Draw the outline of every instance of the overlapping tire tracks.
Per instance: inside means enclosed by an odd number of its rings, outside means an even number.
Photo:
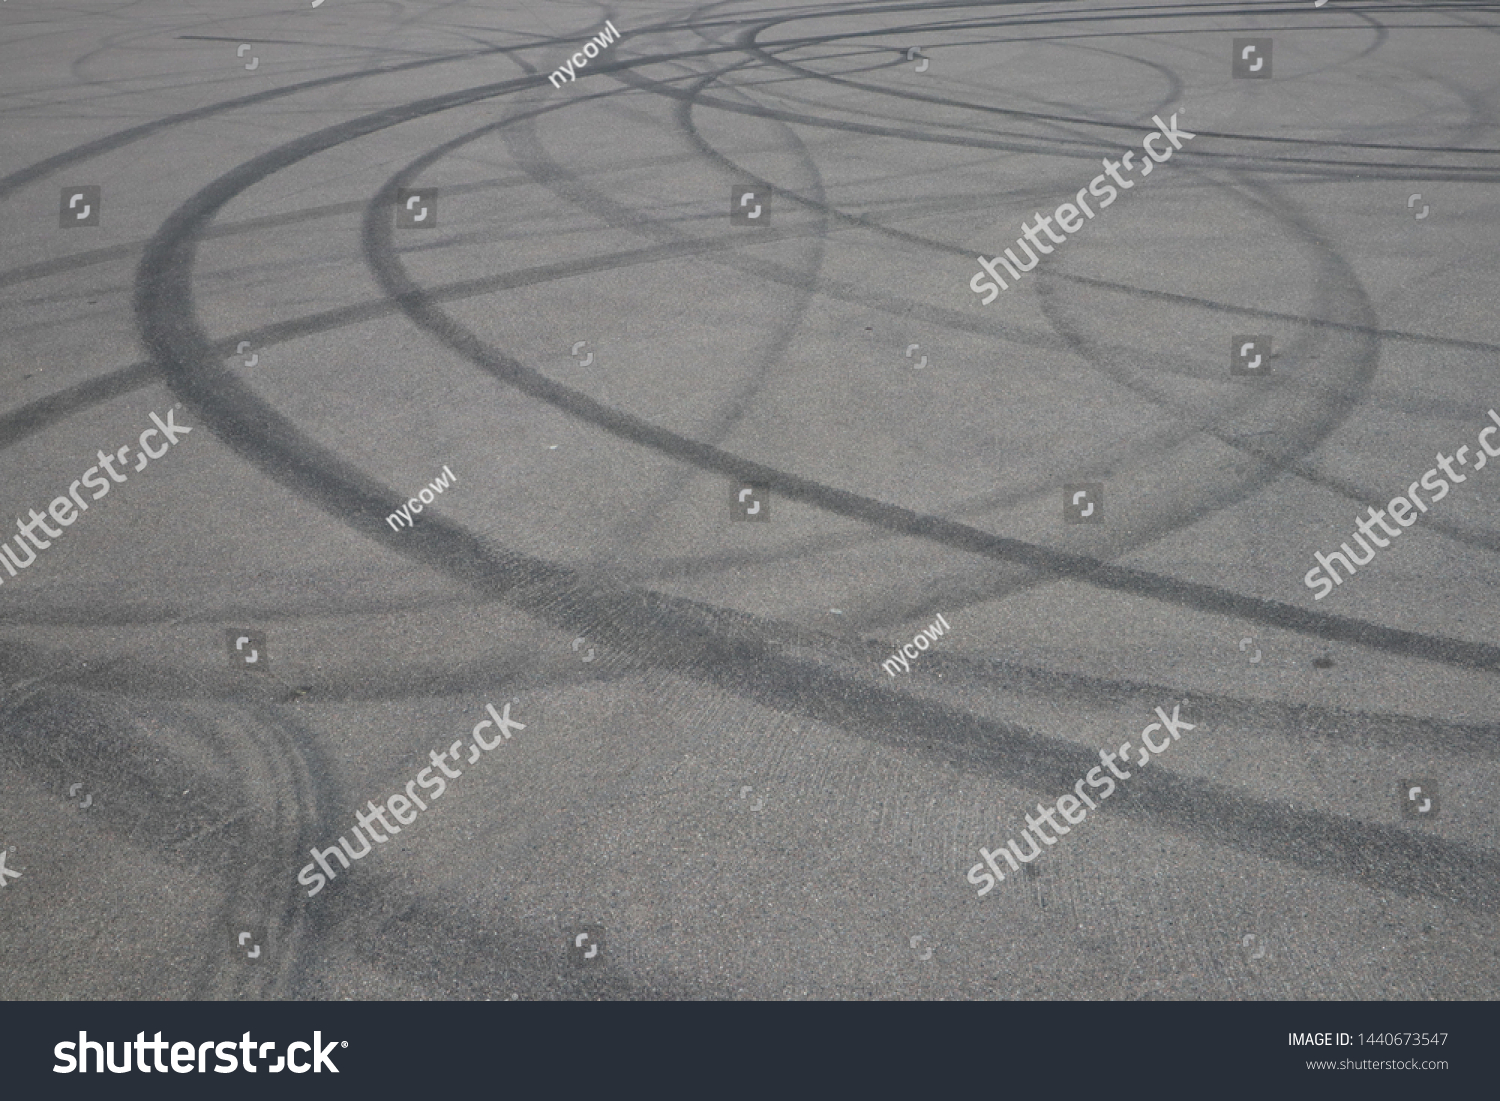
[[[1078,752],[1016,726],[988,721],[944,705],[867,683],[843,659],[839,642],[828,639],[828,663],[788,657],[782,628],[621,585],[501,548],[437,517],[403,537],[370,535],[369,518],[386,512],[393,492],[334,454],[257,396],[220,362],[230,340],[214,340],[201,330],[192,305],[194,251],[226,203],[286,167],[389,127],[526,91],[529,79],[505,81],[410,103],[303,136],[246,162],[206,187],[170,217],[147,247],[136,280],[135,312],[151,359],[0,418],[0,446],[161,376],[219,438],[274,480],[395,552],[561,628],[583,620],[634,664],[680,676],[1029,787],[1052,788],[1078,771]],[[437,308],[444,299],[492,292],[525,279],[507,275],[434,289],[415,285],[391,248],[387,198],[395,187],[477,137],[561,107],[526,108],[433,150],[387,182],[368,205],[364,228],[366,253],[386,298],[285,322],[259,334],[261,343],[355,324],[396,310],[499,382],[616,436],[695,468],[769,484],[777,493],[866,524],[877,536],[906,535],[1025,569],[1029,579],[1067,578],[1168,603],[1492,674],[1500,668],[1500,648],[1308,611],[998,536],[978,528],[888,504],[746,460],[618,411],[557,383],[489,345]],[[1214,784],[1155,773],[1134,787],[1120,812],[1194,837],[1316,872],[1492,912],[1500,892],[1500,861],[1475,847],[1272,804]],[[915,137],[900,125],[863,126],[704,96],[704,91],[745,58],[732,65],[682,88],[635,72],[662,59],[624,58],[593,73],[679,101],[683,137],[712,152],[691,127],[690,112],[704,106],[745,112],[778,122]],[[1282,469],[1294,470],[1353,406],[1358,386],[1341,406],[1317,402],[1293,449],[1282,449],[1252,483],[1225,484],[1166,515],[1147,535],[1156,539],[1246,495]],[[0,181],[0,196],[108,148],[265,98],[261,95],[171,117],[74,150]],[[716,245],[656,224],[656,244],[628,257],[613,256],[529,274],[532,281],[704,252]],[[950,246],[848,215],[808,193],[790,196],[830,222],[941,252]],[[1341,323],[1364,351],[1356,360],[1367,384],[1381,330],[1367,306],[1352,300]],[[798,286],[803,296],[824,291],[815,267],[797,273],[740,257],[723,261]],[[573,179],[564,192],[569,201],[628,223],[626,209],[608,210],[605,198]],[[726,54],[768,58],[745,37],[731,47],[676,53],[671,60]],[[557,180],[561,168],[532,147],[532,175]],[[1311,171],[1360,167],[1354,162],[1309,159],[1286,170]],[[1065,330],[1062,335],[1087,355],[1087,341]],[[277,785],[306,783],[287,775]]]

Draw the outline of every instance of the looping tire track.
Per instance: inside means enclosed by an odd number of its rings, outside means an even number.
[[[101,698],[99,690],[52,685],[13,701],[0,699],[0,745],[31,781],[55,792],[84,777],[100,796],[83,825],[110,837],[112,848],[124,851],[114,867],[128,868],[131,850],[147,848],[159,859],[191,869],[191,875],[220,880],[224,894],[215,920],[191,943],[200,950],[183,996],[199,999],[253,999],[285,997],[293,985],[304,920],[285,870],[307,843],[316,814],[315,787],[298,744],[306,739],[281,710],[242,708],[218,719],[199,718],[191,705],[144,704],[119,692]],[[236,954],[233,930],[243,924],[255,929],[264,951],[253,965]],[[179,739],[193,744],[192,758],[173,749]],[[135,991],[133,997],[151,997],[152,991]],[[175,734],[164,741],[162,727]]]
[[[558,625],[586,616],[606,642],[642,661],[855,731],[881,730],[905,743],[911,731],[931,739],[964,763],[1029,786],[1062,784],[1077,771],[1081,755],[1007,724],[988,723],[779,657],[761,640],[707,625],[686,603],[587,582],[577,572],[489,548],[456,525],[435,520],[398,540],[382,533],[373,539]],[[489,348],[438,311],[405,275],[389,250],[391,228],[383,215],[396,188],[456,144],[449,142],[391,179],[371,202],[365,222],[366,251],[382,285],[413,321],[502,381],[600,427],[706,469],[767,482],[782,493],[881,528],[1159,599],[1270,620],[1294,629],[1376,645],[1397,652],[1494,669],[1500,656],[1491,646],[1430,638],[1243,597],[1028,545],[861,497],[744,460],[607,408]],[[217,210],[244,189],[285,166],[362,134],[418,116],[411,105],[322,131],[267,153],[216,181],[169,218],[142,260],[136,305],[143,335],[176,391],[238,452],[345,523],[357,524],[383,514],[394,495],[313,443],[220,367],[191,310],[193,244]],[[1213,785],[1157,773],[1137,785],[1120,808],[1172,828],[1313,870],[1405,892],[1438,895],[1486,911],[1500,896],[1499,862],[1471,846],[1410,836],[1399,829],[1353,823],[1315,812],[1288,811]],[[1323,841],[1314,853],[1300,842],[1311,832]],[[1382,862],[1399,853],[1397,866]]]
[[[1078,766],[1074,755],[1026,732],[910,701],[772,654],[763,638],[740,635],[749,625],[705,616],[685,603],[590,583],[572,571],[490,549],[459,528],[435,522],[419,537],[386,545],[556,623],[618,616],[615,645],[631,644],[638,660],[785,708],[794,707],[854,731],[874,728],[899,741],[903,730],[949,742],[945,753],[984,771],[1029,783],[1052,784]],[[394,180],[371,203],[366,224],[367,249],[394,306],[494,376],[595,425],[696,467],[769,482],[781,493],[894,533],[917,536],[1059,576],[1408,655],[1493,671],[1500,667],[1497,648],[1410,633],[1273,604],[1031,546],[806,481],[659,430],[556,385],[462,332],[397,268],[376,214]],[[170,218],[149,247],[139,269],[136,301],[143,337],[171,384],[230,445],[281,483],[315,500],[333,517],[367,531],[364,521],[386,509],[393,494],[312,443],[217,366],[215,346],[197,326],[191,306],[191,263],[198,235],[227,200],[280,168],[374,129],[359,125],[388,114],[383,126],[421,116],[408,105],[354,122],[347,134],[324,131],[249,162],[208,187]],[[1274,859],[1384,887],[1391,887],[1392,869],[1373,867],[1375,854],[1399,853],[1405,863],[1393,875],[1398,890],[1449,898],[1471,908],[1490,909],[1496,893],[1465,880],[1500,881],[1495,860],[1469,847],[1414,838],[1398,830],[1345,823],[1325,815],[1289,813],[1217,787],[1153,775],[1121,810],[1188,832]],[[127,376],[91,383],[53,407],[57,415],[147,382],[156,369],[141,363]],[[0,195],[61,166],[61,157],[0,181]],[[498,93],[492,85],[455,94],[443,110]],[[1300,850],[1308,830],[1327,842],[1316,858]],[[371,74],[362,73],[299,85],[297,89]],[[172,120],[134,129],[143,135]],[[1223,829],[1200,829],[1209,820],[1225,824]],[[696,89],[682,99],[686,113]],[[854,702],[829,706],[828,698]]]

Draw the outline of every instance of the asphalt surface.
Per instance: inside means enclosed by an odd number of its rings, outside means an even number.
[[[4,999],[1487,999],[1500,990],[1498,463],[1482,470],[1480,434],[1499,405],[1500,17],[1494,4],[587,3],[9,0],[0,11],[0,518],[30,524],[36,560],[0,575],[0,991]],[[987,305],[970,286],[980,267],[1158,127],[1155,115],[1194,135]],[[1303,576],[1380,508],[1466,444],[1468,471],[1322,600]],[[402,791],[427,803],[310,896],[312,858]],[[1100,803],[982,893],[984,858],[1075,789]],[[1192,725],[1144,765],[1135,756],[1158,708]],[[1128,741],[1112,796],[1081,780]],[[79,480],[128,444],[118,476],[92,495]]]

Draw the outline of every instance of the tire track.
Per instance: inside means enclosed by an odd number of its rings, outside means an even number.
[[[629,660],[805,716],[823,715],[845,729],[943,760],[962,760],[978,774],[1039,787],[1077,774],[1078,754],[1016,726],[987,722],[926,701],[913,701],[778,652],[780,625],[740,618],[621,586],[488,546],[463,528],[438,523],[432,536],[399,548],[413,561],[470,583],[483,598],[509,603],[562,627],[582,616],[602,623]],[[179,210],[149,245],[137,273],[136,315],[162,373],[149,361],[54,394],[0,419],[0,448],[86,407],[162,377],[203,415],[209,426],[256,466],[364,535],[372,507],[378,517],[394,494],[318,446],[290,420],[275,414],[215,363],[236,341],[210,341],[197,324],[191,299],[193,250],[227,197],[215,202],[212,185]],[[1275,803],[1168,776],[1162,786],[1142,785],[1121,812],[1172,830],[1383,890],[1394,889],[1492,913],[1497,889],[1496,858],[1483,851],[1311,812],[1287,814]],[[872,539],[912,535],[1026,567],[1040,584],[1061,576],[1112,579],[1121,591],[1142,592],[1156,584],[1180,603],[1234,596],[1204,585],[1187,589],[1169,578],[1121,572],[1088,556],[1058,557],[1044,550],[808,482],[806,499],[868,520]],[[703,439],[639,436],[642,423],[623,416],[608,421],[608,409],[561,387],[548,391],[519,364],[465,333],[445,334],[485,353],[481,368],[546,401],[611,432],[683,460],[684,468],[739,472],[752,468]],[[278,333],[324,331],[401,311],[447,322],[435,303],[494,291],[516,275],[429,289],[410,286],[406,293],[278,324]],[[283,798],[309,782],[299,774],[294,735],[233,731],[221,735],[246,776],[264,777]],[[606,271],[681,255],[698,255],[722,242],[686,242],[521,274],[539,283],[571,271]],[[1399,653],[1490,670],[1496,651],[1488,647],[1449,652],[1422,635],[1371,634],[1372,643]],[[434,907],[430,912],[407,911],[380,931],[408,925],[428,945],[470,928]],[[775,265],[777,278],[802,289],[804,306],[816,290],[809,272]],[[1353,342],[1379,343],[1371,324],[1340,324]],[[274,159],[242,177],[245,188],[277,170]],[[477,669],[456,671],[449,684],[493,679]],[[678,103],[687,118],[699,89],[722,75],[711,74]],[[314,821],[312,798],[304,791],[295,821]],[[744,51],[737,46],[675,55],[683,59]],[[1337,617],[1314,617],[1306,630],[1320,635]],[[370,218],[387,196],[384,188],[367,209]],[[1331,407],[1335,395],[1321,394],[1308,400]],[[1080,680],[1066,676],[1059,683],[1076,693]],[[301,913],[295,897],[274,905]],[[610,996],[627,997],[637,988],[620,985]],[[397,966],[408,966],[400,949],[389,950]],[[1281,615],[1281,608],[1258,602],[1265,615]],[[1348,630],[1388,630],[1347,621]],[[122,690],[141,687],[133,676],[125,676]],[[273,835],[292,829],[278,818]],[[821,193],[805,196],[826,210]],[[1327,847],[1309,857],[1309,842]],[[225,908],[248,905],[243,894]],[[305,835],[298,846],[324,839]],[[664,59],[631,61],[632,68]],[[1451,728],[1434,726],[1434,739]]]
[[[511,552],[494,552],[461,528],[437,519],[401,539],[366,535],[549,622],[565,625],[586,616],[605,643],[643,662],[853,731],[876,731],[909,748],[912,730],[969,765],[1001,770],[1012,783],[1053,785],[1076,774],[1082,755],[1007,724],[987,723],[930,703],[902,698],[775,655],[762,639],[720,633],[679,601],[626,591]],[[137,310],[144,339],[165,369],[172,387],[236,451],[346,524],[382,515],[394,495],[310,441],[214,362],[211,343],[193,318],[190,279],[196,237],[230,198],[275,171],[344,140],[413,117],[410,105],[296,140],[220,178],[170,217],[143,258],[137,289]],[[1500,889],[1500,861],[1472,847],[1409,836],[1397,829],[1357,825],[1313,812],[1288,812],[1210,784],[1157,774],[1132,789],[1123,807],[1165,826],[1328,874],[1352,877],[1376,887],[1442,896],[1485,911]],[[367,251],[387,291],[415,321],[525,393],[549,399],[577,415],[727,473],[769,474],[808,500],[888,529],[943,538],[962,549],[994,552],[1031,565],[1072,567],[1082,576],[1178,599],[1191,597],[1261,610],[1266,604],[1026,546],[762,468],[622,416],[539,376],[453,328],[408,281],[389,252],[389,220],[382,217],[398,175],[371,202],[365,229]],[[1493,667],[1496,655],[1487,647],[1429,640],[1325,616],[1311,616],[1320,630],[1345,630],[1413,653],[1442,651]],[[1311,830],[1325,843],[1312,853],[1299,843]]]

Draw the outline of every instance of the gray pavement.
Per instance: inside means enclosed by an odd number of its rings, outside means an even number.
[[[1497,8],[1492,4],[547,3],[9,0],[0,10],[0,517],[18,561],[0,574],[0,999],[1491,999],[1500,988],[1498,463],[1481,465],[1500,390]],[[1081,189],[1089,216],[986,305],[970,280]],[[1372,529],[1373,557],[1319,599],[1307,572],[1413,487],[1423,510]],[[1089,185],[1127,149],[1138,173],[1107,207]],[[1194,135],[1143,174],[1154,115]],[[346,868],[325,850],[359,835],[372,851]],[[621,35],[575,65],[608,19]],[[480,728],[493,706],[521,726]],[[1193,725],[1169,737],[1155,710]]]

